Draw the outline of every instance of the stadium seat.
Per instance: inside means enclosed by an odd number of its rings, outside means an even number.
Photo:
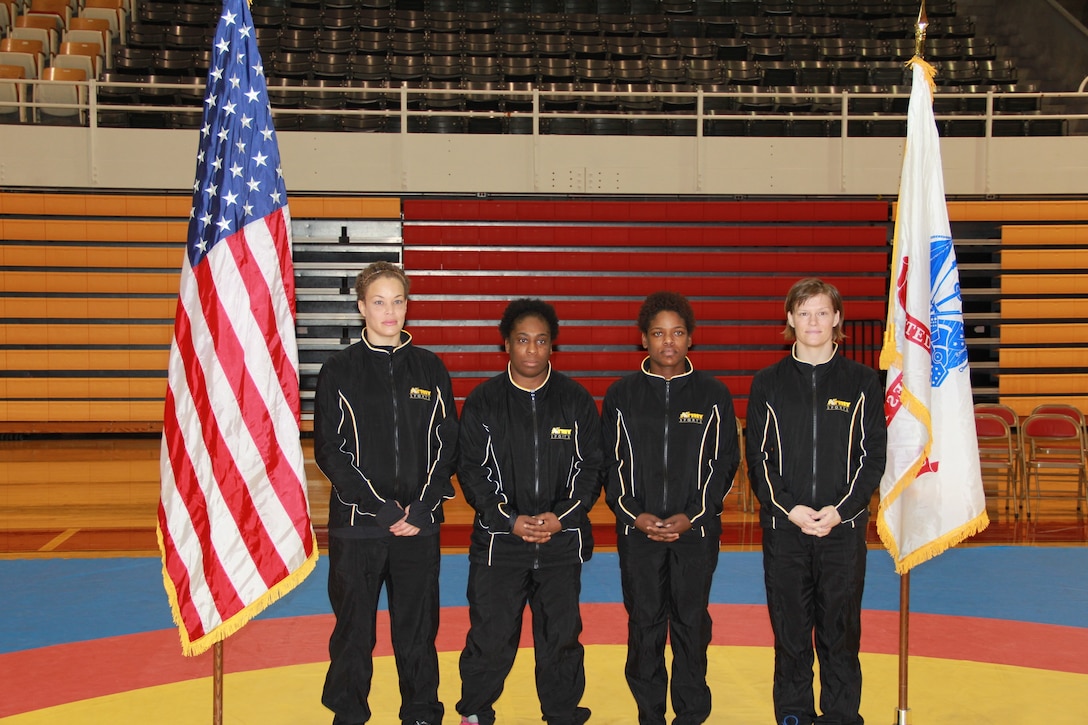
[[[857,52],[853,44],[848,39],[842,38],[824,38],[819,41],[819,51],[820,59],[827,61],[845,61],[854,60],[857,56]]]
[[[591,83],[607,81],[612,78],[612,69],[611,62],[603,59],[581,58],[574,59],[574,74],[578,81]]]
[[[800,85],[811,86],[816,86],[831,85],[834,80],[834,66],[831,62],[814,60],[812,61],[801,61],[797,63],[797,81]]]
[[[29,40],[9,37],[0,40],[0,64],[17,65],[23,68],[24,78],[33,79],[41,77],[41,71],[45,64],[43,49],[43,44],[38,40]]]
[[[724,61],[747,61],[749,58],[749,50],[748,43],[742,39],[724,38],[719,38],[714,41],[717,49],[717,59]]]
[[[570,51],[576,59],[580,58],[598,60],[605,60],[608,56],[608,45],[603,36],[595,35],[572,35],[570,38]]]
[[[688,82],[699,85],[717,85],[724,80],[721,63],[717,60],[712,58],[695,58],[688,61],[686,65],[686,78]]]
[[[833,72],[833,84],[843,86],[854,86],[867,85],[869,82],[869,63],[864,61],[843,61],[835,64]]]
[[[61,32],[67,27],[72,15],[72,7],[67,0],[32,0],[25,14],[39,14],[52,16],[55,20],[56,24],[56,31]]]
[[[761,63],[762,73],[761,85],[766,86],[790,86],[797,85],[798,81],[798,69],[794,63],[787,61],[772,61]]]
[[[974,85],[982,82],[982,76],[977,62],[973,60],[950,60],[942,63],[936,79],[938,83],[945,85]]]
[[[645,60],[639,59],[624,59],[622,60],[613,61],[613,68],[616,81],[622,83],[637,83],[647,80],[649,76],[649,70]]]
[[[876,61],[891,60],[893,56],[888,44],[885,40],[873,38],[859,38],[854,41],[854,47],[856,55],[859,60],[872,61]]]
[[[14,81],[24,78],[24,70],[22,66],[0,64],[0,102],[7,104],[21,104],[26,96],[27,87]],[[0,123],[20,123],[26,120],[25,108],[20,105],[0,105]]]
[[[925,54],[928,59],[938,61],[960,60],[963,56],[962,48],[958,39],[950,37],[943,38],[935,38],[927,40],[925,48]]]
[[[67,41],[61,44],[59,52],[53,59],[52,65],[60,67],[83,69],[88,79],[97,78],[104,68],[104,61],[103,48],[97,43]]]
[[[54,16],[39,14],[25,14],[15,18],[14,25],[8,33],[8,37],[22,38],[41,41],[43,46],[43,51],[51,55],[57,52],[60,40],[60,34],[57,29]]]
[[[772,89],[780,94],[773,98],[774,107],[777,112],[790,114],[811,112],[815,101],[812,96],[807,94],[811,86],[806,84],[801,86],[786,86]]]
[[[1012,61],[1004,60],[1000,61],[996,60],[986,60],[979,63],[979,69],[981,76],[982,82],[988,84],[1007,84],[1016,83],[1018,78],[1017,69]]]
[[[736,86],[756,86],[761,85],[762,79],[762,69],[760,65],[754,62],[748,61],[723,61],[723,77],[727,83]]]
[[[425,38],[425,48],[427,52],[439,55],[457,55],[461,53],[462,47],[461,37],[459,33],[443,32],[435,32],[428,34]]]
[[[996,51],[995,44],[987,38],[964,38],[958,39],[960,46],[963,59],[982,60],[994,60],[996,57]]]
[[[73,18],[69,26],[69,31],[95,31],[101,34],[103,38],[102,42],[107,54],[111,52],[114,44],[114,40],[118,38],[118,34],[107,19],[88,16],[82,14]]]
[[[600,33],[599,20],[594,2],[591,6],[581,2],[581,7],[565,9],[565,14],[567,15],[566,32],[572,36],[576,35],[583,36],[596,35]]]
[[[42,78],[43,82],[35,88],[35,102],[42,105],[36,108],[37,115],[39,122],[44,123],[71,125],[83,125],[85,121],[87,96],[87,87],[78,83],[87,80],[88,76],[83,69],[51,66],[43,69]]]
[[[792,38],[785,41],[785,59],[788,61],[800,62],[809,61],[815,61],[819,59],[821,54],[821,48],[815,39],[809,38]]]
[[[107,29],[104,33],[101,29],[90,29],[72,28],[65,33],[63,39],[64,43],[70,43],[82,46],[98,46],[98,53],[101,69],[107,69],[112,67],[113,58],[112,45],[112,38]],[[73,18],[73,24],[81,18]]]
[[[461,60],[459,55],[426,55],[425,74],[428,79],[440,81],[460,81],[462,74]]]
[[[684,79],[686,73],[683,61],[673,58],[650,58],[649,63],[649,70],[651,80],[656,83],[663,83],[668,84],[680,82]]]
[[[86,0],[79,14],[83,19],[100,20],[105,20],[109,25],[111,33],[116,41],[122,44],[127,42],[128,13],[123,8],[120,0]]]
[[[781,40],[774,38],[766,38],[755,37],[747,39],[749,54],[749,58],[754,61],[764,62],[769,61],[780,61],[785,59],[785,49]]]
[[[677,48],[680,56],[685,59],[696,60],[714,60],[717,56],[717,47],[710,39],[697,37],[677,38]]]

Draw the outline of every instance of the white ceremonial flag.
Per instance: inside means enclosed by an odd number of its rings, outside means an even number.
[[[909,103],[907,135],[895,226],[888,320],[880,366],[888,371],[885,404],[888,433],[887,465],[880,487],[878,530],[901,575],[988,526],[977,444],[958,272],[945,199],[939,140],[932,107],[934,69],[917,56],[913,60],[913,85]]]

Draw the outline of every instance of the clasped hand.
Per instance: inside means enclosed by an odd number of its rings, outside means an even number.
[[[557,516],[551,511],[536,515],[519,515],[514,522],[512,533],[529,543],[547,543],[553,534],[559,532],[562,526]]]
[[[419,533],[420,528],[408,523],[407,521],[410,505],[407,507],[403,507],[404,517],[399,521],[390,527],[389,530],[394,536],[414,536]]]
[[[825,536],[842,521],[840,514],[834,506],[828,505],[817,511],[808,506],[798,505],[789,512],[789,520],[799,527],[803,533],[819,537]]]
[[[680,535],[692,528],[692,521],[683,513],[676,514],[666,519],[662,519],[650,513],[642,513],[635,519],[635,528],[646,534],[651,541],[666,542],[676,541]]]

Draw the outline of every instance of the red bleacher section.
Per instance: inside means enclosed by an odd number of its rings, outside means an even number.
[[[801,276],[820,276],[835,284],[844,295],[847,319],[883,322],[886,307],[889,204],[877,201],[807,201],[803,202],[404,200],[404,265],[413,278],[409,326],[418,343],[440,353],[450,370],[459,400],[481,381],[506,367],[496,324],[509,299],[526,296],[543,297],[555,306],[562,322],[553,364],[582,382],[600,400],[611,381],[637,368],[644,356],[635,322],[643,297],[656,290],[673,289],[691,298],[698,322],[691,357],[695,366],[720,376],[735,395],[738,416],[744,418],[751,375],[784,355],[782,301],[790,286]]]

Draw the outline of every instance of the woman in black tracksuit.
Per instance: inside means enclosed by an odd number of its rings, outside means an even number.
[[[466,498],[476,512],[469,554],[470,566],[468,588],[470,627],[460,661],[462,696],[456,707],[464,723],[495,723],[495,705],[516,655],[526,601],[532,612],[537,691],[544,720],[551,725],[579,725],[589,719],[589,710],[579,706],[585,683],[579,604],[581,565],[591,557],[593,543],[588,514],[598,494],[602,458],[599,419],[595,403],[584,387],[550,367],[551,342],[558,336],[558,320],[553,307],[540,300],[519,299],[509,304],[499,325],[509,359],[507,371],[480,384],[466,399],[462,412],[458,477]]]
[[[712,375],[694,369],[687,356],[695,321],[690,304],[680,294],[661,292],[648,296],[640,310],[638,323],[648,355],[640,370],[611,385],[604,400],[603,431],[609,465],[606,487],[608,502],[616,516],[624,604],[629,616],[626,678],[637,705],[639,725],[664,725],[669,679],[664,660],[665,637],[670,637],[673,652],[672,701],[676,725],[696,725],[709,719],[712,695],[706,681],[708,647],[712,637],[712,622],[708,610],[710,589],[718,558],[723,500],[731,487],[739,460],[734,409],[729,389]]]
[[[768,608],[775,639],[774,706],[776,723],[859,725],[862,675],[860,666],[861,606],[865,572],[868,507],[885,469],[886,435],[882,390],[875,370],[839,355],[836,344],[842,340],[842,299],[835,287],[810,277],[795,284],[786,298],[787,339],[794,342],[792,355],[758,373],[752,382],[747,415],[747,459],[751,485],[759,502]],[[813,633],[820,665],[822,716],[815,713],[813,678]]]
[[[333,725],[365,724],[371,715],[368,699],[373,672],[372,654],[376,639],[376,615],[381,587],[387,590],[392,644],[398,671],[401,697],[400,720],[408,725],[441,723],[444,707],[438,699],[439,670],[435,642],[439,619],[439,525],[443,519],[442,502],[455,495],[450,481],[455,457],[457,422],[448,372],[436,355],[412,344],[411,336],[403,330],[409,281],[398,266],[378,261],[358,275],[356,290],[365,325],[362,340],[332,355],[320,370],[315,401],[315,460],[332,485],[329,512],[329,595],[336,621],[329,643],[330,661],[321,702],[335,713]]]

